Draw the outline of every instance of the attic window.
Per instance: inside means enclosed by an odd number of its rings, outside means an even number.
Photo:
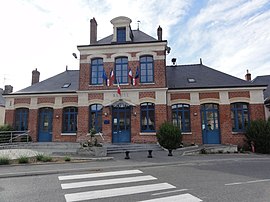
[[[188,83],[196,83],[196,82],[195,78],[188,78],[187,81],[188,79]]]
[[[61,87],[63,88],[67,88],[72,84],[70,83],[66,83]]]
[[[126,42],[126,28],[124,27],[120,27],[118,28],[117,29],[117,42],[120,43]]]

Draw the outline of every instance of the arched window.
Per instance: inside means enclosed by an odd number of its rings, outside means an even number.
[[[115,74],[116,82],[115,80],[116,84],[118,82],[121,84],[128,83],[128,58],[126,57],[119,57],[121,58],[116,58],[115,63]]]
[[[153,83],[154,81],[154,68],[153,57],[151,56],[143,56],[141,57],[140,58],[140,82],[143,83]]]
[[[172,123],[180,128],[182,132],[189,132],[191,131],[190,122],[190,106],[187,104],[174,104],[176,105],[172,105]]]
[[[155,105],[154,103],[146,102],[147,103],[143,103],[140,105],[141,111],[141,132],[154,132],[155,130]]]
[[[98,104],[94,104],[89,107],[90,111],[89,117],[90,115],[89,121],[90,119],[89,127],[90,129],[95,128],[95,129],[97,132],[101,132],[102,130],[102,105]]]
[[[103,70],[104,72],[103,63],[103,59],[101,58],[95,58],[97,59],[92,59],[91,64],[91,84],[94,85],[102,85],[103,83]]]
[[[243,103],[239,102],[240,103],[232,103],[231,106],[231,114],[232,126],[232,130],[235,132],[244,132],[248,126],[250,122],[249,117],[249,108],[247,103]]]
[[[29,109],[27,108],[18,108],[17,110],[16,108],[15,115],[15,130],[18,131],[24,131],[28,130],[28,123]]]
[[[77,107],[67,107],[63,109],[63,133],[72,133],[77,132],[77,117],[78,111]]]

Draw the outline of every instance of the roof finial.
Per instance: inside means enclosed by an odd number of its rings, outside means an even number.
[[[137,30],[139,30],[139,26],[141,22],[138,20],[137,23]]]
[[[68,65],[66,65],[66,71],[68,71]]]
[[[202,58],[200,58],[200,63],[202,66]]]

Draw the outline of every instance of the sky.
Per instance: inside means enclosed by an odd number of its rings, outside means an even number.
[[[163,28],[163,39],[168,41],[168,45],[171,49],[171,53],[167,56],[167,65],[171,65],[171,58],[177,58],[177,64],[198,64],[201,58],[205,65],[228,74],[244,79],[247,69],[252,75],[252,79],[261,75],[270,75],[270,0],[264,0],[131,0],[7,0],[0,0],[0,88],[4,88],[4,85],[12,85],[15,92],[31,85],[31,79],[32,71],[37,68],[40,73],[40,80],[44,80],[66,70],[66,66],[71,70],[79,70],[79,61],[73,57],[72,53],[79,55],[76,45],[88,45],[90,41],[90,19],[94,17],[98,24],[98,40],[112,34],[113,29],[110,20],[119,16],[126,16],[132,20],[131,29],[137,29],[139,20],[140,30],[156,38],[158,25]]]

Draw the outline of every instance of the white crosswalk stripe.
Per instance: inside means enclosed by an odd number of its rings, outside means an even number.
[[[66,202],[70,202],[90,200],[114,197],[126,196],[134,194],[140,194],[150,192],[160,191],[165,190],[167,194],[174,191],[176,187],[166,182],[162,183],[156,183],[157,178],[150,175],[143,175],[143,172],[139,170],[124,170],[120,171],[116,171],[96,173],[60,176],[57,178],[62,182],[66,182],[61,184],[62,190],[70,190],[78,188],[84,188],[84,191],[79,191],[75,193],[69,193],[65,195]],[[141,202],[159,202],[166,201],[175,202],[173,201],[182,202],[201,202],[202,200],[190,194],[181,194],[177,195],[157,198],[143,201]],[[102,189],[102,186],[108,185],[119,186],[115,188],[107,188]],[[134,183],[131,185],[120,187],[122,183],[123,184],[127,184],[130,183]],[[109,177],[109,179],[104,179],[104,177]],[[141,182],[139,185],[133,184]],[[79,180],[85,180],[83,181],[77,181]]]
[[[127,195],[134,194],[156,191],[168,189],[177,188],[176,187],[167,183],[160,183],[156,184],[144,185],[137,186],[118,188],[109,189],[93,191],[76,193],[72,194],[66,194],[65,197],[67,202],[71,202],[84,200],[97,199],[106,198],[110,197]]]
[[[125,183],[136,182],[143,181],[154,180],[158,179],[149,175],[145,175],[147,176],[130,177],[126,178],[119,178],[115,179],[103,180],[89,181],[83,182],[71,183],[61,184],[63,190],[64,189],[79,188],[83,187],[96,186],[105,185],[116,184]]]
[[[166,201],[173,202],[202,202],[202,200],[190,194],[181,194],[179,195],[178,195],[166,197],[159,198],[155,199],[140,201],[141,202],[162,202]]]

